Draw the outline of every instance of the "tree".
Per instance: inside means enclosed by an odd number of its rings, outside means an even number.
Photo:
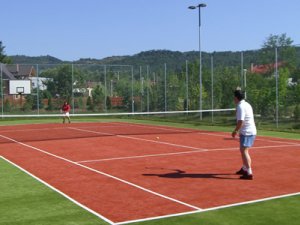
[[[26,98],[25,96],[26,101],[23,107],[23,109],[24,111],[35,110],[39,108],[40,109],[41,109],[45,106],[44,105],[42,101],[42,98],[38,98],[38,96],[36,95],[26,95]],[[35,92],[35,90],[32,91]]]
[[[34,103],[34,99],[33,95],[28,95],[24,98],[26,99],[25,103],[22,107],[22,110],[25,111],[29,111],[33,109],[34,107],[33,108]],[[20,96],[21,98],[23,97],[21,96]]]
[[[0,62],[8,64],[12,63],[12,61],[9,57],[5,55],[5,50],[4,52],[5,46],[4,47],[1,40],[0,42]]]
[[[214,91],[215,99],[215,107],[213,108],[230,108],[234,107],[233,97],[233,91],[240,85],[238,80],[239,68],[237,67],[235,68],[228,67],[221,69],[217,69],[215,75],[215,82],[214,86],[218,91]]]
[[[94,107],[100,110],[104,109],[103,108],[103,105],[104,95],[101,87],[99,86],[101,85],[97,85],[95,89],[92,92],[92,96]]]
[[[46,109],[46,110],[51,111],[55,108],[54,107],[52,101],[52,97],[48,97],[48,105]]]
[[[51,93],[52,96],[58,96],[63,98],[66,99],[70,98],[70,97],[72,93],[72,74],[71,67],[67,65],[63,65],[58,67],[50,69],[49,69],[41,73],[41,77],[43,77],[52,78],[45,82],[47,86],[47,90]]]
[[[45,82],[48,91],[50,92],[51,96],[59,97],[67,101],[71,99],[72,95],[72,91],[76,88],[80,88],[84,87],[85,82],[82,73],[78,70],[74,69],[73,71],[71,65],[62,65],[57,67],[43,71],[40,76],[43,77],[52,78]]]
[[[94,110],[94,105],[92,101],[92,98],[89,96],[88,95],[86,106],[87,104],[87,109],[90,110],[94,111],[92,110]]]
[[[294,119],[297,123],[300,119],[300,105],[299,104],[295,106],[294,113]]]
[[[11,112],[13,108],[13,106],[10,102],[9,99],[5,99],[3,109],[5,112]]]
[[[275,62],[275,48],[277,48],[278,56],[278,62],[285,65],[287,67],[292,71],[296,69],[296,51],[295,47],[292,46],[293,40],[289,37],[286,36],[286,34],[277,35],[273,35],[271,34],[265,41],[262,46],[260,57],[262,64],[269,65],[269,72],[273,72],[274,68],[273,66]]]
[[[188,79],[189,87],[189,94],[188,92],[189,98],[189,109],[192,110],[198,110],[199,108],[199,104],[200,98],[199,100],[200,93],[199,74],[199,62],[195,61],[194,63],[189,64],[189,69],[188,67],[189,73],[189,81]],[[202,81],[202,102],[204,101],[205,91],[205,87]],[[202,105],[202,110],[203,108],[203,103]]]
[[[117,80],[115,87],[115,89],[119,96],[123,97],[123,105],[125,109],[131,110],[132,99],[131,95],[131,80],[127,79],[122,79],[118,81]]]
[[[108,110],[112,109],[111,99],[108,95],[106,98],[106,102],[107,108]]]

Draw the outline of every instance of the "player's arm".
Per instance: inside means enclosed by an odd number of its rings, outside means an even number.
[[[234,138],[242,126],[243,122],[243,120],[238,120],[235,128],[233,132],[232,133],[232,137]]]

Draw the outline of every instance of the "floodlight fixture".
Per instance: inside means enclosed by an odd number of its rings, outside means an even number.
[[[189,6],[188,9],[192,9],[193,10],[197,8],[199,9],[199,85],[200,89],[199,98],[199,104],[200,120],[202,120],[202,64],[201,47],[201,8],[208,6],[204,3],[201,3],[196,6]]]

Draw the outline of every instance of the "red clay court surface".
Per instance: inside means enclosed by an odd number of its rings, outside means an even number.
[[[83,207],[111,224],[124,224],[136,221],[195,212],[206,210],[281,196],[300,194],[300,180],[294,177],[300,173],[300,141],[296,140],[262,137],[258,136],[251,152],[253,162],[254,180],[240,180],[235,171],[239,169],[241,164],[238,139],[232,139],[229,133],[214,132],[159,126],[123,123],[76,123],[72,124],[49,124],[6,126],[0,126],[0,154],[2,158],[18,166]]]

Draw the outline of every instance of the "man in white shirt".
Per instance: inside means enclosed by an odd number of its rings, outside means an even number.
[[[236,105],[236,114],[237,124],[232,134],[233,139],[239,131],[240,139],[240,150],[243,164],[242,168],[235,173],[243,176],[239,177],[242,179],[253,180],[253,175],[251,165],[251,158],[249,154],[249,149],[254,143],[257,132],[254,120],[253,110],[250,104],[244,100],[244,93],[240,90],[237,89],[234,93],[234,101]]]

